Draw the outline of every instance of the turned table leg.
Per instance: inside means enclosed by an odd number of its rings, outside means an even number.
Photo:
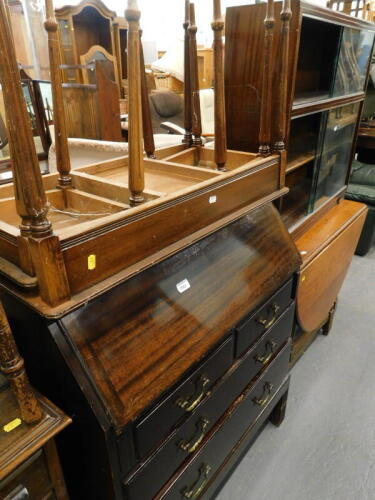
[[[322,330],[322,334],[326,336],[330,333],[333,323],[333,321],[337,305],[337,299],[329,312],[328,318],[327,322],[323,325]]]

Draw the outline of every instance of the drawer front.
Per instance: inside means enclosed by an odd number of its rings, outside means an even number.
[[[234,347],[233,336],[230,336],[211,356],[168,396],[163,400],[135,426],[135,437],[138,454],[140,458],[144,456],[173,429],[182,417],[191,413],[207,395],[213,385],[229,368],[233,361],[233,351]]]
[[[235,355],[239,356],[256,341],[257,338],[274,325],[278,318],[285,310],[292,301],[293,285],[293,279],[290,279],[287,283],[282,286],[270,299],[246,320],[241,325],[236,328],[236,350]]]
[[[291,335],[294,316],[294,304],[292,304],[278,320],[272,328],[263,335],[250,351],[235,363],[234,367],[220,382],[208,397],[196,408],[182,425],[172,433],[167,442],[163,443],[152,455],[126,482],[125,487],[127,496],[130,500],[149,499],[157,492],[190,453],[194,452],[206,435],[229,406],[241,393],[249,383],[264,367],[280,349]]]
[[[241,401],[227,418],[223,419],[200,450],[196,453],[175,478],[169,489],[156,497],[171,500],[190,498],[198,498],[203,494],[204,489],[227,456],[249,427],[267,407],[271,403],[274,396],[283,383],[288,373],[291,343],[289,342],[257,380],[254,386],[244,393]]]

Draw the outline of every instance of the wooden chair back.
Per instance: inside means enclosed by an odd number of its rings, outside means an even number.
[[[117,68],[117,64],[116,57],[111,55],[109,52],[99,45],[94,45],[84,54],[80,56],[80,60],[82,67],[82,80],[84,84],[88,84],[95,83],[94,78],[94,64],[99,61],[107,64],[102,65],[102,69],[105,73],[108,78],[116,82],[118,81]]]

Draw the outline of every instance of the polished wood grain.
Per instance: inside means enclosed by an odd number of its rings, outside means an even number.
[[[288,90],[288,75],[289,53],[290,23],[292,15],[291,4],[290,0],[284,0],[280,16],[281,25],[280,44],[280,54],[278,59],[279,67],[278,75],[279,77],[279,91],[275,101],[276,135],[276,141],[274,144],[274,149],[281,151],[285,150],[286,144],[286,139],[288,126],[287,122],[288,114],[288,98],[287,94]]]
[[[185,0],[185,17],[183,25],[184,31],[184,124],[185,132],[183,140],[183,143],[191,147],[192,141],[192,96],[190,66],[190,38],[188,29],[190,24],[190,0]]]
[[[70,172],[71,168],[66,124],[63,98],[61,72],[60,68],[61,62],[61,55],[58,36],[58,26],[54,12],[53,5],[53,0],[45,0],[46,16],[45,28],[48,34],[48,43],[53,104],[54,115],[53,119],[55,138],[56,164],[59,174],[58,185],[61,187],[71,187],[71,181]]]
[[[12,162],[15,195],[17,211],[21,219],[21,234],[27,237],[31,234],[35,237],[42,237],[52,234],[51,225],[47,218],[47,212],[48,208],[32,134],[30,119],[28,115],[22,91],[12,34],[5,1],[1,0],[0,5],[0,58],[3,62],[0,66],[0,78],[6,111],[7,127],[10,139],[10,147]]]
[[[263,62],[263,72],[261,98],[260,124],[259,133],[259,153],[264,156],[270,155],[271,150],[271,118],[273,109],[272,108],[272,80],[274,41],[274,27],[275,23],[274,10],[274,4],[273,0],[267,0],[267,5],[266,16],[264,22],[265,30]]]
[[[198,67],[196,35],[197,31],[197,27],[195,17],[195,7],[194,3],[190,3],[190,23],[188,28],[189,34],[189,44],[190,74],[191,84],[192,104],[191,102],[192,110],[192,126],[193,144],[197,146],[203,145],[201,136],[202,132],[200,102]]]
[[[149,97],[144,59],[143,47],[140,42],[140,61],[141,83],[142,116],[142,120],[144,141],[144,149],[146,153],[149,158],[155,158],[155,145],[153,131],[150,108]],[[140,29],[140,39],[141,41],[142,32]]]
[[[123,141],[121,133],[119,97],[119,89],[117,84],[108,77],[106,69],[108,62],[106,61],[95,61],[95,70],[97,85],[97,109],[100,131],[100,139],[104,141],[112,141],[119,142]]]
[[[140,12],[138,8],[136,0],[128,0],[127,8],[125,12],[125,16],[129,24],[128,37],[128,70],[129,114],[129,133],[128,137],[129,149],[129,187],[131,192],[130,199],[130,205],[134,206],[144,202],[144,197],[143,192],[145,185],[144,179],[143,158],[143,141],[142,118],[141,84],[140,67],[140,49],[139,26]]]
[[[208,349],[220,340],[226,331],[248,311],[261,302],[299,266],[299,260],[289,236],[272,204],[268,204],[255,210],[222,231],[213,234],[180,254],[131,279],[106,295],[69,314],[62,321],[90,370],[118,427],[133,419],[164,390],[176,381],[191,365],[193,360],[200,359]],[[179,293],[175,286],[186,278],[191,286],[186,293]],[[217,264],[222,271],[217,274]],[[123,303],[129,304],[124,310]]]
[[[2,427],[20,416],[19,408],[10,388],[5,388],[0,393],[1,420],[0,443],[0,482],[15,472],[22,476],[18,468],[22,467],[23,471],[28,470],[23,466],[28,459],[32,463],[36,454],[43,452],[43,447],[72,422],[69,418],[45,398],[39,396],[38,400],[42,410],[43,416],[39,422],[32,424],[23,423],[10,432],[5,432]],[[44,468],[47,479],[48,490],[44,494],[55,488],[55,492],[57,500],[68,500],[68,497],[58,458],[50,453],[44,460]],[[32,467],[27,486],[31,485],[30,490],[40,494],[38,490],[38,475],[33,473]],[[55,471],[49,476],[48,467]],[[48,465],[47,460],[53,462]]]
[[[26,423],[30,424],[39,422],[43,416],[41,408],[31,387],[24,367],[24,362],[19,353],[9,325],[7,317],[2,304],[0,302],[0,369],[6,376],[10,382],[13,391],[17,400],[22,418]]]
[[[214,33],[214,40],[213,44],[214,56],[214,83],[215,123],[215,160],[218,170],[225,170],[227,145],[226,142],[226,128],[225,105],[224,70],[224,50],[223,37],[224,23],[221,12],[221,0],[214,0],[214,14],[213,21],[211,25]]]
[[[306,251],[314,256],[314,246],[320,241],[323,236],[319,235],[319,228],[323,229],[324,235],[328,240],[326,246],[302,267],[297,290],[297,317],[300,325],[305,332],[310,332],[314,331],[325,323],[340,290],[352,258],[363,226],[367,211],[366,206],[362,204],[345,200],[343,209],[350,222],[346,227],[342,222],[343,214],[339,213],[341,204],[331,210],[330,223],[333,239],[329,238],[325,229],[327,221],[321,221],[317,224],[300,239],[296,243],[300,252]],[[335,215],[342,221],[338,225],[338,234],[334,232],[334,223]]]

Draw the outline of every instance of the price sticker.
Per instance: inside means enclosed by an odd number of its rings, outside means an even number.
[[[7,424],[3,426],[3,430],[8,433],[12,431],[22,424],[22,422],[20,418],[16,418]]]
[[[176,289],[177,287],[178,292],[182,294],[183,293],[189,289],[191,285],[187,279],[184,279],[184,280],[176,284]]]
[[[88,270],[94,270],[96,267],[96,255],[94,254],[92,254],[88,256]]]

